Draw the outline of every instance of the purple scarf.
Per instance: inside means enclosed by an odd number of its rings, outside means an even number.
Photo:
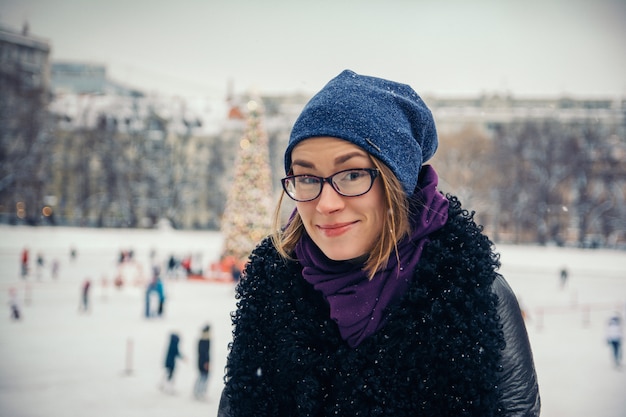
[[[426,164],[421,170],[416,190],[411,199],[417,199],[420,211],[411,215],[411,235],[398,243],[400,269],[395,254],[391,255],[385,268],[377,272],[371,281],[363,269],[364,261],[335,261],[328,259],[305,233],[295,248],[296,256],[303,266],[303,278],[322,293],[330,306],[330,317],[337,322],[342,337],[351,347],[355,347],[385,325],[387,307],[398,301],[408,288],[424,247],[428,240],[428,235],[442,227],[447,221],[448,202],[442,194],[437,191],[438,177],[434,169]]]

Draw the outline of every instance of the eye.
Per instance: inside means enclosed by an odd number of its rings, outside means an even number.
[[[352,171],[347,171],[343,173],[341,180],[350,182],[357,181],[361,179],[367,175],[366,171],[360,170],[350,170]]]
[[[299,175],[301,176],[296,176],[295,179],[296,183],[302,185],[312,185],[319,184],[320,181],[319,178],[313,176],[303,175]]]

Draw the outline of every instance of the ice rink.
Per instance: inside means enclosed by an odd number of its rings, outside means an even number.
[[[145,318],[144,313],[145,288],[150,277],[150,264],[156,261],[162,263],[172,254],[179,256],[192,255],[199,265],[207,266],[218,258],[221,248],[221,237],[218,233],[164,230],[127,230],[0,226],[0,295],[5,312],[0,321],[0,415],[10,417],[215,416],[230,335],[230,313],[235,307],[234,288],[231,284],[165,279],[166,304],[163,317]],[[534,352],[542,399],[542,417],[624,417],[626,413],[626,368],[615,369],[604,335],[606,321],[613,312],[626,313],[626,251],[598,250],[546,247],[523,247],[503,245],[496,247],[502,256],[502,273],[515,291],[527,314],[527,325]],[[191,396],[196,374],[196,343],[203,325],[208,323],[212,326],[212,366],[208,401],[197,401]],[[175,374],[175,394],[166,394],[158,388],[164,377],[163,362],[169,334],[174,331],[181,335],[181,349],[187,360],[178,363]],[[16,290],[22,313],[21,321],[13,321],[10,316],[9,294],[12,287]],[[80,311],[81,287],[86,278],[91,280],[89,312]],[[30,273],[26,279],[20,278],[20,254],[25,247],[30,253]],[[119,267],[118,258],[121,250],[134,250],[136,263]],[[125,277],[124,287],[113,287],[113,278],[120,273]],[[569,271],[567,283],[561,287],[559,272],[564,267]],[[51,265],[56,260],[59,266],[58,277],[52,278]],[[35,260],[39,252],[44,258],[44,266],[38,269]],[[75,260],[69,258],[72,246],[78,252]]]

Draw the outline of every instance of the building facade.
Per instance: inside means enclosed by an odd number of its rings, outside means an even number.
[[[45,196],[45,178],[50,174],[46,171],[44,161],[47,156],[46,150],[48,138],[46,133],[49,126],[47,109],[50,99],[50,55],[51,47],[49,41],[30,35],[27,24],[21,31],[16,31],[0,26],[0,213],[11,213],[22,221],[32,222],[40,216],[41,204]]]

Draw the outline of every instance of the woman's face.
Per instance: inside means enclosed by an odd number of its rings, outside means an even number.
[[[297,202],[296,206],[308,234],[327,257],[333,260],[347,260],[359,257],[369,252],[381,235],[385,210],[383,200],[384,194],[380,179],[376,178],[369,192],[357,197],[344,197],[337,193],[328,183],[324,183],[321,194],[314,200],[306,202]],[[293,175],[307,174],[322,177],[328,177],[342,170],[361,168],[374,168],[373,164],[366,151],[349,142],[331,137],[317,137],[304,140],[294,147],[292,154],[292,169]]]

